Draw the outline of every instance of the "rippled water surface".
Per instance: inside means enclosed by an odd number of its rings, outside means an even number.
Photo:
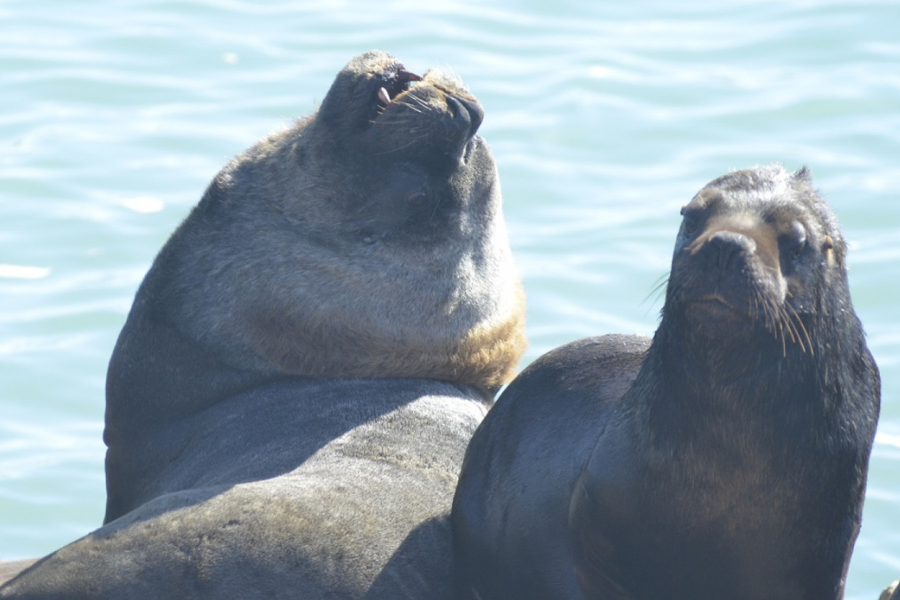
[[[662,303],[653,289],[665,276],[682,205],[706,182],[730,169],[779,161],[792,169],[807,164],[838,215],[849,243],[853,298],[884,378],[882,418],[872,463],[865,518],[849,576],[848,598],[870,600],[900,572],[900,204],[900,8],[894,0],[689,2],[563,0],[555,2],[367,2],[115,1],[77,2],[7,0],[0,3],[0,453],[0,559],[42,555],[95,528],[103,518],[103,426],[105,365],[138,284],[160,246],[226,160],[265,134],[316,108],[336,72],[356,53],[375,47],[393,52],[414,72],[437,66],[462,76],[487,109],[482,132],[499,164],[511,237],[528,296],[530,350],[523,365],[561,342],[607,332],[653,332]]]

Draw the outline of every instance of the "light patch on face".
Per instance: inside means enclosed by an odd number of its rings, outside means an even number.
[[[692,254],[696,254],[716,233],[727,231],[743,235],[757,242],[759,237],[758,231],[767,226],[758,216],[751,211],[743,211],[712,217],[706,225],[703,231],[686,249]]]
[[[833,247],[834,243],[830,235],[826,235],[824,244],[826,261],[830,269],[836,267],[836,259]]]

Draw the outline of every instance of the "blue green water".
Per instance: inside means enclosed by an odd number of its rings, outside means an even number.
[[[156,252],[225,161],[263,135],[316,108],[336,72],[357,52],[375,48],[391,51],[415,72],[437,67],[458,73],[481,100],[487,113],[481,132],[493,149],[501,175],[511,239],[527,292],[530,348],[523,365],[551,348],[579,337],[610,332],[653,332],[661,304],[653,289],[666,272],[682,205],[706,182],[732,168],[780,161],[792,169],[807,164],[838,215],[849,243],[853,297],[883,375],[883,413],[872,462],[865,518],[850,572],[847,598],[871,600],[900,570],[900,183],[900,7],[895,0],[685,2],[507,1],[390,2],[116,1],[0,0],[0,559],[42,555],[95,528],[102,520],[104,501],[102,427],[106,362],[138,284]]]

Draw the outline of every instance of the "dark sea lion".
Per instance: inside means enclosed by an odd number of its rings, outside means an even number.
[[[359,56],[340,72],[317,113],[255,145],[226,166],[161,251],[142,284],[111,359],[108,373],[106,427],[108,505],[104,527],[48,556],[1,589],[1,598],[447,598],[451,597],[449,510],[464,450],[494,390],[509,378],[524,347],[523,294],[512,260],[502,216],[499,183],[490,150],[476,132],[484,116],[480,104],[459,82],[432,71],[419,78],[387,54],[375,52]]]
[[[541,357],[510,384],[477,431],[467,451],[453,507],[454,547],[462,596],[475,599],[834,600],[842,597],[848,562],[860,523],[868,463],[879,410],[881,380],[850,299],[845,263],[846,246],[832,212],[816,194],[805,169],[792,174],[777,166],[733,172],[710,183],[684,207],[659,327],[652,340],[636,336],[608,336],[572,342]]]

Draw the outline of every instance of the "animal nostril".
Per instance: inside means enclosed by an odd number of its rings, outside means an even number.
[[[483,121],[484,115],[484,110],[480,103],[476,100],[472,100],[456,96],[450,96],[448,99],[448,105],[456,118],[464,118],[468,120],[469,124],[469,129],[468,133],[469,137],[474,136]]]
[[[721,269],[727,269],[731,267],[735,257],[745,254],[752,254],[756,249],[756,244],[750,237],[736,232],[728,231],[719,231],[709,238],[706,244],[711,254],[711,258],[716,266]]]

